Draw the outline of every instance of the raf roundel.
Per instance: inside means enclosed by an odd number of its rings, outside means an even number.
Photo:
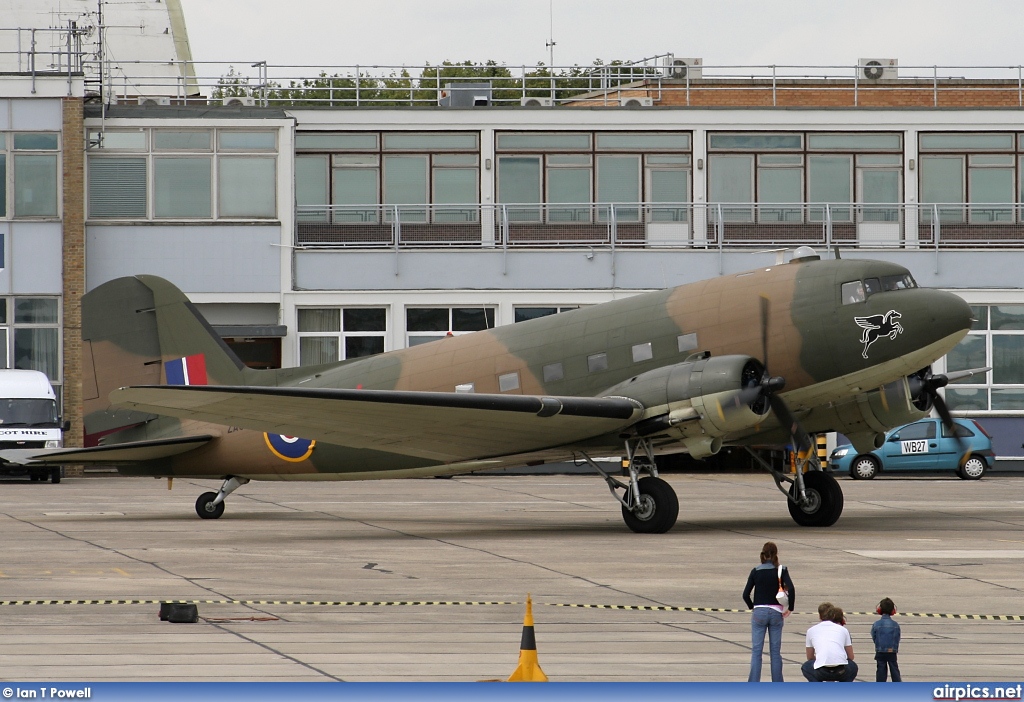
[[[274,434],[264,433],[265,442],[272,453],[279,458],[291,462],[299,462],[309,458],[315,446],[315,441],[296,437]]]

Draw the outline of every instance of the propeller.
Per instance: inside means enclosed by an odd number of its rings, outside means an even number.
[[[929,366],[908,377],[909,392],[914,404],[920,410],[927,411],[933,407],[939,415],[944,426],[956,440],[961,453],[966,452],[966,446],[949,410],[938,390],[946,386],[951,382],[987,372],[991,367],[971,369],[943,374],[933,374]]]
[[[768,369],[768,328],[770,309],[770,302],[768,297],[762,294],[760,298],[760,309],[762,356],[763,371],[761,377],[748,386],[744,392],[748,394],[748,402],[755,412],[760,408],[766,411],[765,402],[789,433],[793,441],[793,446],[801,453],[811,450],[813,444],[810,438],[788,406],[778,393],[785,387],[785,378],[781,376],[772,376]]]

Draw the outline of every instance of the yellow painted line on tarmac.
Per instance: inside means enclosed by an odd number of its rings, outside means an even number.
[[[524,604],[516,601],[443,601],[437,600],[379,601],[295,600],[181,599],[177,600],[143,599],[37,600],[0,600],[0,606],[91,605],[133,605],[192,604],[258,606],[388,607],[401,606],[511,606]],[[568,603],[553,603],[537,603],[555,607],[629,611],[714,613],[746,614],[750,611],[746,609],[657,605],[635,605]],[[1001,615],[917,612],[898,612],[898,617],[1001,621],[1024,621],[1024,615]],[[847,616],[876,616],[876,612],[847,612]]]

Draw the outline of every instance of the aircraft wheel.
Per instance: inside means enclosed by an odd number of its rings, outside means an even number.
[[[791,500],[787,500],[790,513],[795,522],[802,526],[810,526],[823,527],[833,525],[839,518],[842,512],[844,503],[842,490],[838,483],[831,474],[820,471],[810,471],[803,475],[808,504],[800,505]],[[795,483],[790,487],[790,495],[794,496],[798,492]]]
[[[50,476],[50,480],[52,484],[59,484],[61,481],[61,467],[56,467],[51,469]],[[40,479],[45,480],[45,475]]]
[[[982,477],[987,467],[985,460],[977,456],[970,456],[964,463],[962,467],[958,470],[958,475],[965,480],[977,480]]]
[[[212,504],[218,493],[213,492],[206,492],[199,496],[196,502],[196,511],[199,516],[204,519],[216,519],[221,517],[225,509],[225,502],[223,501],[216,505]]]
[[[851,466],[850,471],[850,475],[855,479],[860,479],[869,480],[875,478],[879,469],[879,465],[877,460],[870,456],[861,456],[856,459]]]
[[[638,533],[664,533],[671,529],[677,520],[679,507],[678,499],[674,490],[665,480],[653,477],[646,477],[639,480],[640,504],[636,511],[622,507],[623,519],[631,531]]]

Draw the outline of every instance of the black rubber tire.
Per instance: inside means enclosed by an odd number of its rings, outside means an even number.
[[[59,484],[61,481],[62,474],[61,476],[62,471],[61,467],[55,467],[51,469],[49,477],[51,484]],[[40,478],[45,481],[45,477]]]
[[[871,455],[863,455],[856,458],[850,465],[850,475],[853,479],[862,480],[869,480],[875,478],[880,470],[879,461]]]
[[[957,472],[958,476],[964,480],[977,480],[981,478],[987,469],[986,461],[982,457],[971,455],[963,463]]]
[[[196,502],[195,508],[198,516],[204,519],[218,519],[223,515],[225,508],[225,502],[223,501],[216,505],[211,505],[218,494],[214,492],[207,492],[200,495]]]
[[[786,501],[792,518],[800,526],[826,527],[835,524],[841,515],[843,510],[844,502],[842,490],[835,478],[829,473],[821,471],[810,471],[804,474],[804,482],[808,497],[814,499],[814,505],[807,510],[797,504],[791,499]],[[796,496],[796,486],[795,481],[790,489],[790,496]]]
[[[638,486],[641,497],[641,502],[647,509],[638,514],[622,506],[622,513],[623,519],[630,530],[637,533],[665,533],[673,527],[678,517],[679,505],[677,496],[670,484],[660,478],[646,477],[638,480]]]

